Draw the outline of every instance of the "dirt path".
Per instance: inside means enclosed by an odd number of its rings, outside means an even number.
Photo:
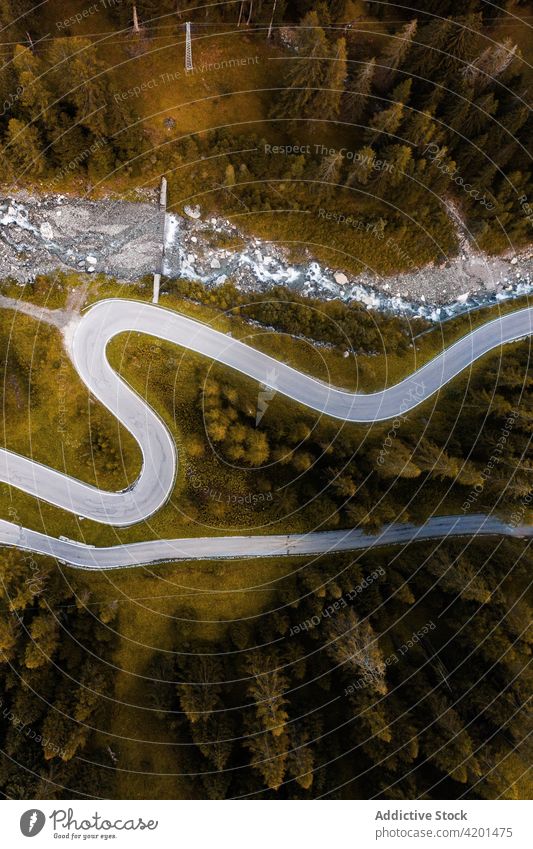
[[[0,308],[14,310],[30,316],[41,322],[47,323],[56,327],[61,330],[70,323],[74,314],[73,310],[52,310],[48,308],[17,299],[0,295]]]
[[[79,314],[87,298],[91,285],[89,281],[86,281],[69,292],[66,303],[65,311],[71,318],[75,315]]]

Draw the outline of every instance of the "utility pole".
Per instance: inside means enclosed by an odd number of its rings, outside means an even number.
[[[267,39],[270,39],[272,34],[273,23],[276,10],[277,0],[274,0],[271,16],[268,32],[267,37]]]
[[[161,277],[164,272],[165,259],[166,237],[166,218],[167,196],[167,180],[163,175],[160,185],[159,208],[159,214],[162,220],[162,242],[161,257],[159,271],[154,272],[153,277],[153,293],[152,302],[157,304],[159,301]]]
[[[193,69],[192,53],[191,34],[191,26],[190,22],[186,22],[186,39],[185,62],[185,71],[192,71]]]

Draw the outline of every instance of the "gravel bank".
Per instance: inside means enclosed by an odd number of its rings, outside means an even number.
[[[55,271],[101,272],[128,281],[132,281],[159,269],[161,260],[163,221],[158,206],[150,203],[105,200],[89,201],[59,195],[40,197],[21,191],[14,196],[0,198],[0,278],[11,277],[23,284],[38,275]]]

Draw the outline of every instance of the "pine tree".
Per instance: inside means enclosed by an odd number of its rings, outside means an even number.
[[[376,61],[374,56],[370,61],[364,64],[349,86],[343,98],[344,103],[343,107],[343,111],[349,121],[354,123],[358,123],[365,111],[371,91],[376,69]]]
[[[233,747],[232,739],[235,735],[235,729],[232,723],[229,715],[222,711],[211,714],[204,720],[200,735],[200,740],[198,746],[203,755],[213,764],[216,769],[220,771],[224,769],[231,755]]]
[[[492,92],[486,92],[477,97],[472,107],[464,117],[462,127],[462,134],[468,138],[471,138],[485,129],[488,125],[492,124],[491,117],[496,114],[498,107],[498,102]]]
[[[42,666],[48,663],[54,652],[58,644],[59,638],[59,626],[57,621],[52,614],[43,612],[34,618],[30,630],[31,641],[27,644],[25,658],[25,664],[27,668],[34,669]]]
[[[450,30],[446,42],[446,46],[437,62],[437,67],[445,73],[447,78],[454,76],[460,77],[467,62],[471,60],[476,53],[479,40],[479,33],[481,26],[481,13],[476,13],[459,18],[454,18],[454,24]]]
[[[285,674],[275,667],[278,662],[277,655],[265,656],[260,656],[256,653],[249,658],[248,667],[251,678],[247,693],[254,699],[256,716],[261,727],[275,737],[282,735],[288,716],[286,709],[288,702],[284,695],[289,686],[289,682]],[[268,664],[271,668],[267,671],[263,671],[263,667]]]
[[[420,464],[417,456],[413,456],[413,450],[397,437],[396,437],[392,446],[385,445],[375,450],[372,455],[376,470],[381,477],[388,478],[394,478],[398,477],[407,478],[415,478],[419,476],[421,472]]]
[[[344,38],[340,38],[336,43],[334,55],[328,63],[321,89],[313,100],[313,109],[318,116],[327,120],[331,120],[338,117],[342,100],[347,72],[346,57],[346,46]]]
[[[340,175],[344,159],[343,155],[337,151],[335,153],[323,158],[319,165],[317,172],[317,178],[319,182],[326,184],[320,187],[322,193],[331,194],[336,188],[340,180]]]
[[[373,172],[373,168],[376,156],[375,152],[372,147],[366,146],[356,152],[349,172],[346,179],[346,185],[351,186],[357,183],[363,185],[367,185]]]
[[[251,764],[261,775],[267,787],[274,790],[278,790],[284,779],[288,754],[288,738],[286,734],[276,737],[266,732],[260,732],[254,736],[250,736],[246,741],[246,747],[251,753]],[[253,726],[248,725],[249,732],[253,733]]]
[[[252,466],[260,466],[268,460],[269,454],[269,446],[266,434],[260,431],[250,429],[245,440],[245,453],[246,461]]]
[[[17,84],[21,90],[19,102],[22,108],[24,117],[31,121],[39,119],[43,122],[51,121],[50,113],[52,97],[43,78],[44,69],[40,60],[27,48],[17,44],[14,51],[13,66],[17,76]]]
[[[390,40],[380,57],[380,67],[378,76],[379,80],[379,85],[382,89],[386,89],[391,84],[395,77],[397,69],[402,66],[416,35],[418,23],[416,18],[404,25],[398,34],[390,37]]]
[[[458,93],[461,96],[453,97],[448,97],[445,102],[445,106],[443,118],[445,124],[454,132],[448,133],[449,145],[451,149],[461,146],[464,142],[462,136],[464,123],[469,113],[472,109],[472,101],[474,97],[474,89],[466,86],[461,86]]]
[[[408,72],[425,80],[433,79],[432,75],[440,60],[441,51],[445,51],[453,26],[451,19],[437,19],[423,26],[419,32],[418,45],[412,50],[405,67]]]
[[[424,79],[439,82],[443,79],[450,81],[454,75],[461,76],[465,66],[465,62],[469,62],[476,53],[482,17],[477,13],[460,18],[439,18],[422,27],[419,34],[419,43],[411,52],[404,66],[409,72]]]
[[[384,152],[388,168],[383,168],[379,175],[379,184],[380,192],[387,191],[390,187],[394,188],[404,182],[410,171],[410,167],[413,160],[413,150],[411,146],[398,144],[387,147]]]
[[[439,446],[428,439],[424,438],[420,442],[415,455],[415,461],[422,471],[430,473],[431,476],[439,479],[448,478],[454,479],[457,477],[460,463],[456,458],[450,456]]]
[[[309,790],[313,783],[314,775],[313,777],[314,755],[312,745],[307,745],[309,741],[310,735],[307,728],[302,728],[302,722],[291,724],[290,741],[290,748],[287,765],[289,773],[304,790]]]
[[[488,46],[475,60],[464,67],[462,73],[466,83],[479,93],[492,83],[508,69],[516,57],[520,55],[518,47],[510,38],[506,38],[501,44]]]
[[[391,102],[389,106],[384,108],[374,116],[370,122],[370,129],[367,134],[370,143],[374,143],[381,135],[394,136],[400,125],[404,114],[404,108],[409,98],[412,82],[411,78],[403,82],[394,89],[391,95]]]
[[[13,94],[17,92],[17,88],[18,82],[16,73],[12,62],[4,62],[3,66],[0,70],[0,104],[9,104],[12,102]],[[1,109],[4,114],[0,115],[0,127],[7,127],[8,116],[12,115],[8,109]]]
[[[471,562],[466,555],[456,558],[450,558],[445,550],[441,550],[435,552],[428,562],[428,571],[437,577],[439,587],[446,592],[459,596],[467,601],[472,600],[482,604],[489,603],[491,596],[491,592],[480,568]]]
[[[436,691],[427,695],[427,705],[432,722],[429,730],[421,736],[421,753],[446,776],[450,776],[456,781],[465,784],[471,775],[473,782],[482,774],[475,756],[473,743],[457,710],[447,703],[445,696]]]
[[[415,111],[413,110],[405,120],[402,132],[404,138],[422,149],[431,143],[436,141],[441,131],[431,112],[425,111]]]
[[[256,650],[249,658],[247,666],[250,677],[248,692],[252,698],[255,707],[253,715],[247,717],[247,729],[250,736],[246,741],[246,747],[252,754],[251,764],[260,772],[268,788],[277,790],[282,783],[286,768],[289,740],[285,726],[288,716],[286,708],[289,703],[284,694],[289,687],[289,679],[277,668],[279,661],[275,653],[260,653]]]
[[[33,126],[27,126],[20,120],[14,118],[9,121],[5,149],[5,154],[18,179],[22,179],[29,174],[38,175],[44,171],[45,163],[42,154],[42,143],[37,129]]]
[[[220,665],[215,657],[205,655],[193,656],[183,656],[180,662],[180,669],[187,680],[177,685],[178,694],[181,706],[189,721],[193,725],[199,722],[205,723],[214,710],[221,706],[220,695],[220,685],[216,682],[220,680],[221,672]]]
[[[76,121],[97,136],[107,137],[105,105],[112,99],[108,91],[106,66],[98,57],[93,43],[87,39],[75,37],[68,40],[64,39],[51,41],[46,56],[51,69],[49,75],[56,91],[62,99],[62,104],[68,104],[75,109]]]
[[[297,58],[292,59],[288,62],[286,77],[288,85],[280,94],[273,105],[271,112],[271,117],[291,117],[298,118],[305,115],[317,92],[321,89],[324,79],[324,60],[328,53],[328,45],[324,30],[320,27],[317,12],[309,12],[301,22],[301,27],[298,32],[298,49]]]

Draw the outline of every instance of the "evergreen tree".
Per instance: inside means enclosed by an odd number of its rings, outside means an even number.
[[[62,99],[61,104],[63,108],[74,110],[75,121],[95,136],[106,137],[106,104],[111,98],[108,89],[106,74],[107,70],[105,65],[98,57],[93,44],[89,39],[77,38],[52,40],[47,51],[47,60],[51,68],[49,75],[55,90]]]
[[[384,89],[388,88],[396,76],[396,72],[404,63],[406,57],[410,50],[416,35],[418,23],[416,18],[405,24],[398,34],[391,36],[387,45],[380,57],[380,66],[378,77],[380,87]]]
[[[374,171],[374,163],[376,158],[376,154],[372,147],[366,146],[356,152],[357,156],[354,159],[346,180],[346,185],[351,186],[357,183],[363,185],[367,185]]]
[[[375,75],[376,63],[375,56],[370,61],[362,65],[359,71],[350,82],[343,98],[343,110],[347,119],[354,123],[358,123],[365,112]]]
[[[332,194],[340,181],[341,170],[344,162],[344,157],[339,151],[323,158],[318,167],[317,174],[317,179],[326,185],[321,186],[321,193]]]
[[[299,118],[306,114],[316,96],[317,91],[322,88],[324,81],[324,60],[329,51],[324,30],[320,27],[317,12],[310,12],[302,19],[301,28],[298,32],[298,50],[297,57],[288,62],[286,77],[288,84],[273,104],[270,115],[274,118],[281,117],[290,117]]]
[[[180,669],[186,680],[177,687],[181,706],[189,721],[193,725],[200,722],[204,725],[215,710],[221,706],[219,682],[221,675],[221,668],[217,660],[204,654],[197,657],[193,655],[185,656],[180,660]]]
[[[5,154],[12,169],[17,179],[22,180],[27,179],[29,174],[39,175],[45,170],[45,164],[42,154],[42,141],[35,126],[27,126],[20,120],[13,118],[9,121],[5,147]]]
[[[473,61],[463,68],[463,76],[468,86],[480,93],[506,71],[512,63],[516,56],[519,56],[518,46],[513,44],[511,38],[507,38],[495,48],[492,43]]]
[[[347,72],[346,59],[346,47],[344,38],[340,38],[336,43],[334,54],[327,66],[321,89],[313,100],[313,108],[319,116],[327,120],[332,120],[338,117],[342,100]]]
[[[399,128],[404,114],[404,108],[409,98],[412,82],[411,78],[396,86],[391,95],[390,101],[390,105],[385,107],[374,115],[370,122],[370,128],[367,134],[370,144],[375,143],[382,135],[393,136]]]

